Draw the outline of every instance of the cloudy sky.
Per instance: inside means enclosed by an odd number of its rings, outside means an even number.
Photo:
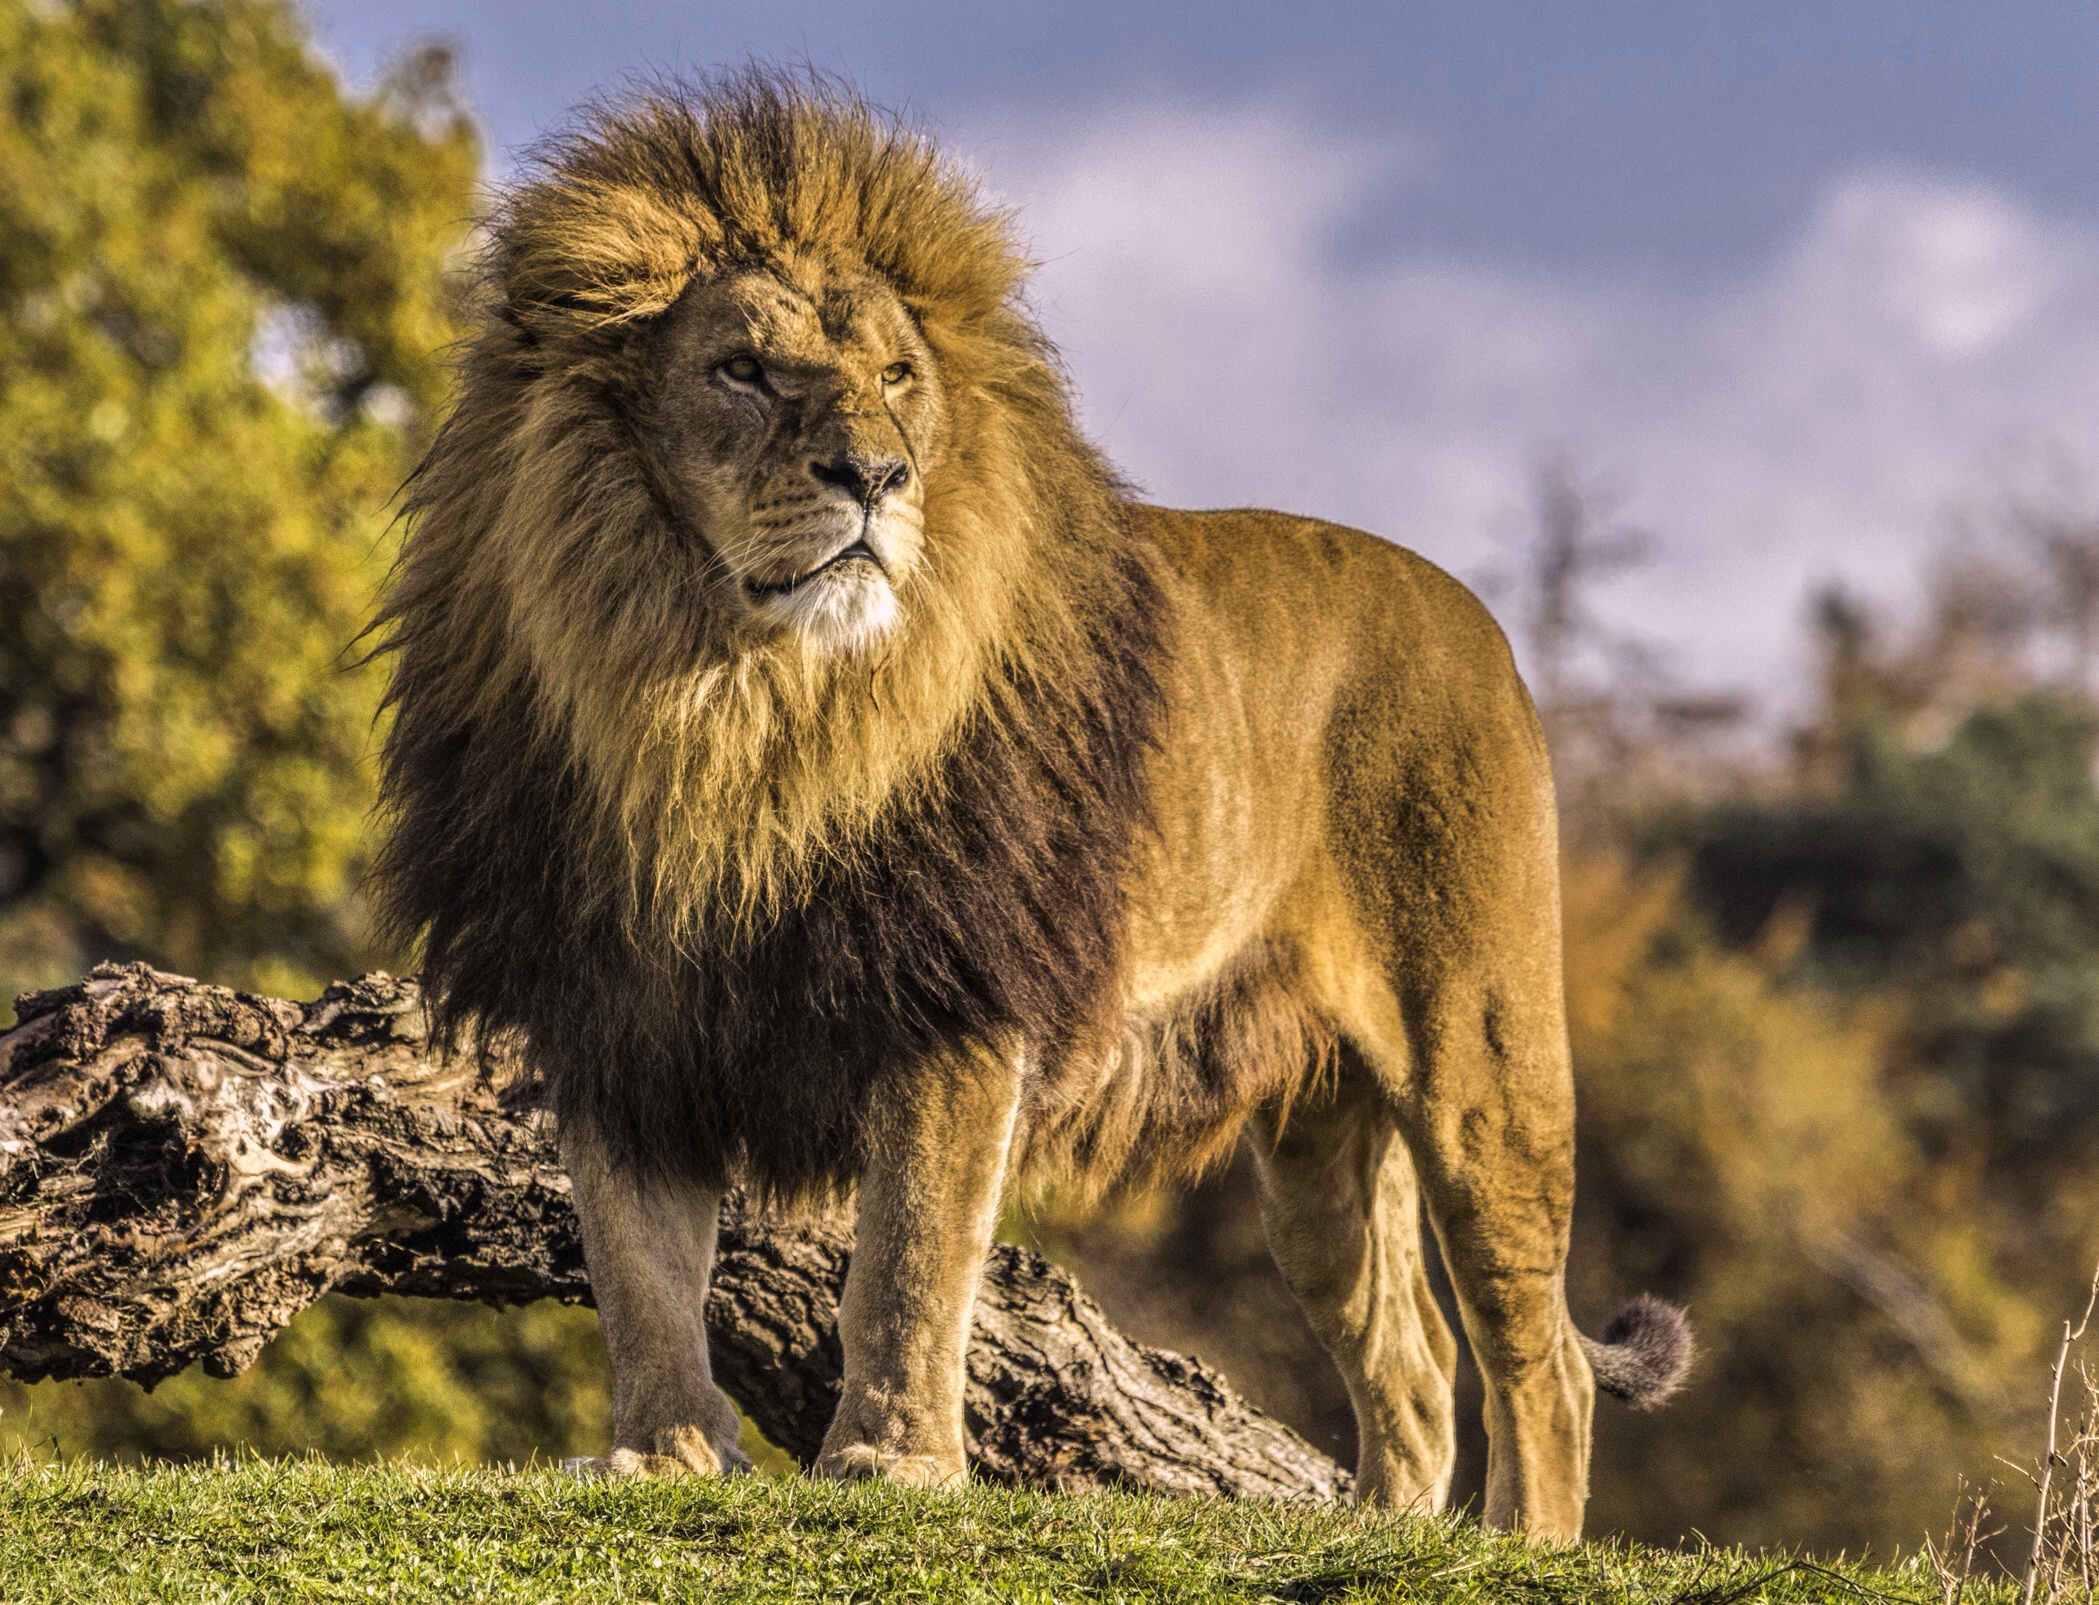
[[[1598,597],[1614,624],[1658,644],[1689,685],[1751,688],[1772,708],[1799,682],[1803,598],[1832,579],[1899,605],[1960,516],[2010,494],[2099,499],[2099,7],[2088,0],[1730,0],[1426,0],[1324,5],[991,4],[621,0],[341,0],[309,7],[326,48],[360,81],[407,41],[436,35],[458,42],[498,173],[577,101],[641,73],[764,59],[811,61],[920,118],[1017,208],[1041,269],[1038,309],[1069,358],[1096,438],[1156,498],[1185,505],[1275,504],[1377,530],[1474,579],[1505,567],[1542,453],[1565,452],[1622,494],[1624,516],[1659,537],[1658,560]]]

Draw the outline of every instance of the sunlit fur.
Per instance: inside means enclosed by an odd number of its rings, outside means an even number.
[[[1555,811],[1540,728],[1494,621],[1447,574],[1367,534],[1276,513],[1177,513],[1133,501],[1078,432],[1053,355],[1020,304],[1024,265],[1003,218],[924,142],[820,84],[749,73],[602,108],[550,145],[496,215],[456,403],[409,494],[410,536],[381,624],[395,659],[383,789],[391,827],[375,886],[397,933],[419,941],[441,1026],[519,1043],[556,1112],[616,1368],[615,1462],[706,1471],[734,1464],[734,1413],[712,1387],[699,1308],[720,1187],[787,1199],[860,1190],[859,1241],[841,1315],[845,1389],[819,1467],[934,1482],[963,1474],[963,1362],[972,1296],[1005,1184],[1031,1175],[1081,1185],[1200,1169],[1250,1134],[1274,1253],[1356,1401],[1363,1497],[1433,1507],[1450,1487],[1455,1351],[1424,1266],[1425,1204],[1486,1382],[1489,1520],[1567,1538],[1581,1527],[1594,1379],[1641,1403],[1664,1397],[1689,1361],[1681,1316],[1641,1304],[1602,1346],[1575,1330],[1563,1288],[1573,1184],[1573,1097],[1561,992]]]

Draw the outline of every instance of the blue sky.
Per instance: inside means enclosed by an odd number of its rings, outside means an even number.
[[[1898,602],[1956,525],[1980,526],[2005,494],[2083,497],[2099,457],[2099,4],[1860,0],[1476,0],[1338,5],[575,3],[363,0],[309,8],[326,49],[360,80],[406,40],[437,34],[458,41],[497,168],[577,101],[638,71],[701,68],[747,58],[806,59],[919,116],[1021,214],[1043,268],[1037,306],[1071,360],[1095,435],[1157,496],[1180,503],[1276,503],[1378,529],[1471,576],[1495,567],[1522,518],[1529,464],[1564,447],[1624,489],[1627,513],[1660,535],[1661,561],[1611,588],[1612,617],[1660,644],[1687,681],[1754,685],[1776,703],[1798,661],[1802,595],[1832,577]]]

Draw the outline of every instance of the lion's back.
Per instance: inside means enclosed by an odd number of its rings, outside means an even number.
[[[1426,558],[1381,537],[1334,523],[1261,509],[1189,511],[1142,508],[1139,525],[1158,547],[1178,581],[1182,607],[1207,656],[1229,668],[1254,723],[1301,727],[1317,705],[1345,704],[1404,723],[1418,740],[1448,725],[1491,725],[1518,746],[1533,746],[1534,720],[1504,634],[1485,606],[1459,581]]]
[[[1277,917],[1371,919],[1370,908],[1436,909],[1483,932],[1523,913],[1556,858],[1553,786],[1539,723],[1502,631],[1472,592],[1428,560],[1370,534],[1329,523],[1259,510],[1191,513],[1146,508],[1139,523],[1165,558],[1181,620],[1154,803],[1164,839],[1161,879],[1172,882],[1173,929],[1212,931],[1200,947],[1206,960],[1238,946]]]

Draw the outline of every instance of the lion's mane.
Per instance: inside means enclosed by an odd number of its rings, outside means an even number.
[[[480,277],[480,325],[462,358],[456,402],[408,493],[409,534],[381,624],[394,661],[382,791],[391,829],[374,884],[392,930],[418,942],[442,1027],[520,1041],[561,1120],[587,1122],[633,1164],[792,1195],[840,1184],[864,1163],[868,1114],[894,1079],[953,1056],[1026,1046],[1034,1062],[1101,1052],[1117,1024],[1124,951],[1117,894],[1146,817],[1143,771],[1157,732],[1170,621],[1151,550],[1134,536],[1114,477],[1078,432],[1054,355],[1018,300],[1026,266],[1004,219],[923,140],[825,83],[754,73],[661,89],[593,112],[549,145],[494,218]],[[924,485],[928,559],[905,583],[901,634],[874,660],[732,642],[709,595],[706,532],[690,527],[641,445],[655,320],[696,280],[770,260],[813,258],[885,279],[919,322],[952,398],[949,451]]]

